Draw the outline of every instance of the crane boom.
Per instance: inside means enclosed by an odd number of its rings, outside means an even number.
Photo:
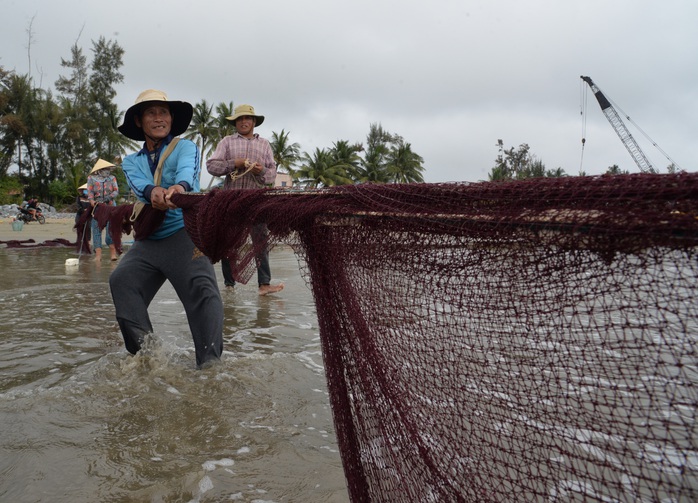
[[[628,151],[631,155],[638,166],[641,172],[655,172],[654,168],[631,134],[618,113],[607,98],[588,76],[579,77],[590,86],[604,114]]]

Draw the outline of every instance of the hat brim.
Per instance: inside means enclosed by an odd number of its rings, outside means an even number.
[[[140,141],[144,141],[145,137],[142,128],[136,125],[135,118],[140,112],[145,107],[152,104],[160,104],[167,103],[173,119],[170,134],[173,136],[179,136],[187,130],[193,116],[193,106],[187,102],[179,101],[147,101],[131,106],[125,113],[123,124],[118,127],[118,130],[125,136],[133,140]]]
[[[103,164],[99,164],[104,161],[101,161],[100,159],[100,163],[99,163],[92,168],[88,174],[88,176],[93,174],[99,171],[115,169],[116,165],[109,163],[104,162]]]
[[[235,115],[228,117],[226,117],[227,122],[228,121],[234,126],[237,119],[244,116],[248,116],[251,114],[244,113],[240,113],[242,114]],[[257,115],[251,115],[256,118],[255,119],[255,127],[257,127],[261,125],[264,121],[265,116]]]

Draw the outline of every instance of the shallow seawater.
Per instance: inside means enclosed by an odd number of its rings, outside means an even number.
[[[0,429],[0,500],[16,502],[173,501],[308,502],[347,502],[348,496],[332,420],[323,366],[316,313],[311,293],[301,276],[296,257],[290,248],[280,247],[270,253],[274,280],[287,284],[281,295],[258,297],[254,278],[250,283],[222,293],[225,306],[225,352],[222,364],[200,371],[195,369],[193,346],[182,306],[168,283],[160,292],[150,308],[155,334],[135,358],[125,351],[115,318],[107,281],[114,264],[82,258],[78,267],[66,266],[66,259],[77,257],[70,248],[0,249]],[[215,264],[221,287],[220,265]]]

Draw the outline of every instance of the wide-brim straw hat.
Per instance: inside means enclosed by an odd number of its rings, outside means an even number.
[[[145,137],[142,128],[137,126],[135,122],[135,116],[139,115],[142,109],[147,105],[153,103],[167,103],[172,117],[172,122],[170,134],[173,136],[177,136],[185,132],[188,128],[193,115],[193,108],[191,104],[183,101],[175,101],[169,100],[165,92],[159,90],[149,89],[140,93],[135,102],[125,113],[123,124],[117,129],[128,138],[138,141],[144,141]]]
[[[77,190],[80,192],[80,191],[88,189],[87,188],[87,183],[84,184],[80,186],[79,186]]]
[[[256,127],[262,124],[264,120],[264,116],[256,114],[253,106],[246,104],[235,107],[233,116],[226,117],[226,119],[234,124],[237,118],[244,116],[251,116],[255,117],[255,127]]]
[[[107,161],[102,159],[98,159],[98,160],[93,167],[89,173],[89,175],[90,175],[99,171],[103,169],[111,169],[116,167],[116,165]]]

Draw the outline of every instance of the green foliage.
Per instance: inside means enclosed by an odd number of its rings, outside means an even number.
[[[289,138],[290,133],[282,129],[281,133],[272,132],[272,136],[270,142],[274,158],[277,168],[280,172],[285,172],[293,176],[295,164],[300,160],[300,144],[291,142]]]
[[[119,190],[119,194],[117,202],[126,201],[133,202],[135,199],[131,192],[127,182],[126,177],[122,169],[120,167],[112,170],[112,174],[116,177]]]
[[[423,158],[411,150],[411,144],[405,142],[401,136],[384,131],[380,124],[371,124],[367,137],[365,150],[362,144],[352,144],[345,140],[339,140],[327,151],[318,149],[311,155],[304,153],[302,157],[302,166],[293,175],[295,180],[304,186],[313,187],[361,183],[416,183],[423,182]]]
[[[76,197],[77,191],[74,191],[68,182],[61,180],[54,180],[49,183],[48,189],[48,193],[54,206],[65,204],[68,204],[74,201]]]
[[[11,204],[20,204],[23,199],[23,186],[18,176],[14,175],[11,175],[0,178],[0,204],[4,205]]]
[[[423,158],[411,151],[411,144],[405,142],[401,139],[391,146],[387,156],[387,170],[390,175],[391,181],[398,183],[416,183],[423,182]]]
[[[184,137],[193,141],[198,144],[201,155],[200,160],[200,168],[203,169],[204,161],[212,151],[211,146],[211,141],[216,135],[216,119],[213,113],[213,105],[208,105],[205,99],[193,106],[193,114],[191,122]]]
[[[495,164],[488,175],[489,181],[520,180],[539,177],[560,177],[567,176],[563,169],[558,167],[554,170],[547,170],[543,162],[534,155],[530,154],[530,148],[528,144],[522,144],[516,149],[512,147],[506,150],[503,145],[503,141],[499,139],[497,145],[499,153],[496,159]]]
[[[12,165],[17,166],[17,175],[26,192],[54,203],[74,195],[78,186],[83,182],[90,167],[99,157],[115,162],[132,143],[115,129],[122,117],[113,101],[116,94],[113,86],[124,80],[120,73],[123,51],[115,42],[108,42],[103,37],[93,44],[94,59],[90,68],[82,49],[76,44],[72,45],[70,59],[61,59],[61,65],[70,72],[56,81],[55,86],[59,95],[55,98],[51,92],[35,87],[29,75],[17,75],[0,68],[0,178],[7,176]]]
[[[335,142],[329,151],[331,158],[331,165],[336,172],[344,174],[340,178],[348,179],[350,184],[359,178],[359,168],[361,161],[359,154],[363,149],[362,144],[351,144],[345,140],[340,140]]]
[[[269,139],[279,173],[289,173],[296,183],[309,188],[313,188],[369,182],[374,183],[400,183],[423,182],[422,173],[424,169],[422,157],[413,152],[410,144],[405,142],[400,136],[388,133],[378,124],[371,124],[367,140],[367,150],[359,143],[352,143],[346,140],[338,140],[328,149],[317,148],[313,153],[305,152],[301,154],[299,144],[291,141],[289,132],[283,129],[280,133],[272,132]],[[235,129],[226,118],[233,114],[233,102],[219,104],[215,107],[216,115],[213,114],[213,107],[204,100],[194,106],[194,115],[185,137],[195,141],[204,153],[202,157],[202,164],[224,137],[234,133]]]
[[[607,175],[609,175],[629,174],[629,170],[621,170],[619,166],[614,164],[614,165],[608,167],[605,173]]]
[[[87,181],[87,174],[91,168],[91,166],[87,165],[83,162],[78,162],[72,165],[64,167],[65,180],[74,192],[72,193],[77,193],[77,188]]]
[[[226,103],[222,102],[215,106],[215,115],[213,105],[208,105],[205,99],[193,106],[193,117],[188,129],[183,137],[193,141],[198,145],[201,153],[200,162],[201,171],[204,172],[206,159],[212,155],[221,140],[226,136],[233,134],[235,130],[234,126],[226,118],[233,115],[233,102]],[[209,183],[209,188],[214,181],[215,177]]]
[[[18,197],[7,192],[16,191],[16,182],[24,195],[34,195],[43,200],[50,199],[62,200],[72,196],[86,179],[91,167],[99,157],[119,165],[125,153],[139,149],[139,144],[120,134],[117,129],[125,115],[115,104],[115,86],[125,81],[121,71],[125,51],[115,42],[100,36],[91,46],[91,62],[77,42],[71,45],[68,59],[61,58],[61,65],[66,73],[55,80],[55,93],[36,87],[30,75],[19,75],[0,66],[0,199],[9,200]],[[423,183],[424,161],[401,136],[384,130],[379,123],[372,123],[364,144],[339,139],[330,148],[316,148],[314,152],[301,152],[300,144],[292,142],[286,130],[271,133],[270,141],[279,171],[289,173],[297,183],[309,187],[317,187],[361,183]],[[235,127],[225,118],[233,114],[233,101],[211,105],[203,100],[194,106],[194,116],[185,137],[192,139],[200,148],[202,166],[223,137],[235,133]],[[547,169],[542,161],[532,154],[526,143],[505,150],[502,140],[498,140],[499,154],[488,176],[489,180],[504,180],[567,176],[563,168]],[[116,171],[122,197],[128,197],[129,189],[121,169]],[[615,165],[608,168],[607,174],[627,173]],[[666,168],[669,173],[676,172],[679,168],[672,164]],[[9,172],[16,167],[17,173]]]
[[[295,173],[296,178],[302,186],[309,188],[319,188],[350,184],[354,182],[347,175],[346,169],[341,165],[337,163],[333,153],[325,149],[317,148],[312,154],[304,153],[302,157],[302,165]]]
[[[14,176],[22,195],[0,194],[5,199],[32,195],[50,203],[59,204],[71,201],[96,160],[101,158],[119,165],[125,153],[138,149],[140,145],[117,132],[125,114],[113,103],[116,96],[115,86],[125,81],[122,72],[124,50],[115,42],[101,37],[91,45],[91,62],[77,42],[70,47],[69,56],[60,60],[64,73],[54,83],[55,93],[36,87],[30,75],[19,75],[0,67],[0,182]],[[327,149],[317,148],[313,154],[301,153],[300,145],[291,141],[288,131],[273,132],[270,141],[279,171],[288,173],[307,187],[318,187],[368,182],[375,183],[405,183],[422,181],[423,161],[400,136],[387,132],[378,124],[371,124],[365,151],[362,144],[340,139]],[[233,114],[233,101],[212,106],[203,100],[194,106],[194,116],[185,136],[193,140],[200,148],[202,165],[223,138],[235,132],[234,126],[225,118]],[[127,198],[130,192],[122,171],[116,170],[121,196]]]
[[[219,103],[216,107],[215,125],[216,124],[215,134],[211,141],[211,148],[215,150],[218,144],[224,137],[232,134],[236,131],[234,125],[226,118],[233,115],[234,109],[232,100],[228,103]]]

